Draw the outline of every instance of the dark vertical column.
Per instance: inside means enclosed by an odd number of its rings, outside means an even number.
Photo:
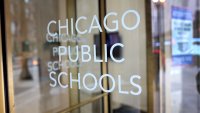
[[[151,0],[146,0],[145,3],[146,20],[146,49],[147,68],[147,112],[150,113],[154,113],[155,110],[154,109],[155,100],[154,95],[156,91],[156,76],[160,75],[159,74],[159,69],[158,71],[159,65],[159,58],[157,54],[153,54],[152,35],[152,27],[151,12]],[[155,106],[158,107],[160,106]]]

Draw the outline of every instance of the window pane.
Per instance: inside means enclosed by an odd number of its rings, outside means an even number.
[[[19,0],[21,1],[11,0],[10,8],[11,18],[11,26],[13,54],[13,66],[15,107],[16,113],[34,113],[57,112],[75,105],[79,104],[83,101],[90,99],[100,94],[101,94],[101,90],[97,88],[93,93],[82,87],[82,83],[83,75],[89,72],[95,75],[96,78],[99,78],[101,70],[100,67],[100,63],[92,63],[94,62],[85,63],[81,61],[81,45],[87,45],[92,48],[95,41],[95,34],[99,34],[99,30],[92,30],[91,33],[83,35],[82,34],[78,34],[75,28],[75,23],[71,22],[71,17],[74,21],[81,16],[85,16],[89,19],[82,23],[80,22],[78,26],[80,30],[84,29],[91,23],[93,14],[98,16],[98,0],[85,0],[81,1],[67,0],[61,0],[57,1],[53,0]],[[66,48],[70,46],[71,49],[66,50],[71,52],[62,56],[60,61],[58,53],[58,47]],[[87,78],[85,82],[90,89],[94,79]],[[75,59],[78,55],[78,60],[73,62],[68,59]],[[78,73],[80,73],[81,80],[77,83],[78,77]],[[55,34],[59,34],[59,38],[56,36],[50,36],[51,34]],[[78,46],[78,51],[75,50],[76,46]],[[100,46],[100,41],[96,43]],[[100,54],[100,49],[96,51]],[[90,58],[94,59],[93,54]],[[82,88],[79,89],[79,83]],[[66,26],[69,21],[68,28]],[[90,109],[94,109],[92,105]],[[96,38],[99,40],[100,36]]]
[[[119,29],[115,32],[111,32],[107,31],[108,32],[107,37],[107,43],[116,43],[116,39],[118,42],[117,43],[121,43],[125,46],[121,49],[116,49],[114,55],[119,59],[123,58],[126,60],[120,63],[117,63],[110,58],[108,62],[108,67],[109,65],[108,71],[116,80],[116,89],[111,94],[111,99],[112,111],[115,113],[130,112],[134,113],[145,112],[147,111],[147,87],[146,80],[147,82],[146,67],[147,67],[146,60],[146,40],[145,5],[145,0],[108,0],[106,4],[107,4],[107,13],[113,12],[117,12],[117,16],[113,16],[113,15],[108,18],[107,23],[110,28],[115,28],[114,21],[118,20],[119,25]],[[135,78],[134,83],[137,84],[142,90],[141,94],[139,91],[139,88],[132,85],[130,79],[136,75],[142,78],[140,79]],[[113,83],[110,79],[110,87],[112,87]],[[131,94],[131,90],[132,91],[139,94]],[[138,21],[137,13],[140,18]],[[134,26],[136,27],[134,29],[130,29]],[[136,24],[140,20],[139,25]],[[128,13],[129,10],[131,13]],[[131,11],[135,11],[134,13]]]

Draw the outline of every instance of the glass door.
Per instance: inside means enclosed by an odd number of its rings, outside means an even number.
[[[150,14],[145,13],[150,7],[150,1],[140,0],[133,1],[129,0],[54,0],[12,0],[4,1],[5,8],[6,32],[6,37],[7,65],[8,88],[9,86],[9,112],[14,113],[130,113],[153,113],[152,107],[154,107],[153,98],[154,91],[153,80],[155,72],[148,72],[155,62],[149,63],[152,47],[149,43],[151,40],[150,24],[147,24],[147,20],[151,18]]]
[[[89,48],[93,48],[94,40],[100,40],[99,34],[99,30],[92,30],[91,33],[83,34],[82,35],[83,29],[87,28],[92,20],[93,15],[97,15],[95,19],[99,19],[99,5],[98,0],[85,0],[81,1],[69,0],[62,0],[58,1],[52,0],[25,0],[19,1],[12,0],[4,2],[7,6],[6,11],[8,20],[7,24],[10,28],[8,33],[10,40],[9,45],[12,49],[12,51],[7,51],[11,54],[12,64],[7,66],[12,70],[9,77],[13,79],[13,88],[14,92],[12,96],[14,100],[10,99],[10,102],[15,104],[15,106],[11,105],[11,111],[18,113],[44,113],[49,112],[53,113],[57,112],[90,113],[94,112],[99,113],[103,112],[102,98],[107,95],[101,92],[100,88],[96,88],[93,92],[87,91],[92,89],[93,81],[99,78],[101,74],[101,63],[88,62],[88,56],[86,55],[82,58],[81,53]],[[75,29],[77,18],[83,16],[85,17],[79,23],[79,31],[82,31],[81,34],[77,34],[77,29]],[[96,52],[101,58],[100,50],[99,48]],[[98,41],[96,43],[100,48],[100,42]],[[91,58],[94,59],[94,55],[92,55]],[[95,78],[88,77],[86,76],[91,76]],[[86,77],[82,78],[84,74]],[[87,17],[86,21],[83,20]],[[92,50],[92,54],[94,54]]]
[[[200,4],[199,0],[1,0],[1,10],[0,71],[0,107],[0,112],[21,113],[186,113],[190,112],[195,113],[199,113],[200,109],[200,59]]]

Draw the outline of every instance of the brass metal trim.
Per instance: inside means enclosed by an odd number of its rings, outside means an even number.
[[[101,37],[101,51],[103,62],[101,64],[102,75],[107,73],[108,72],[107,67],[107,63],[105,61],[105,55],[104,57],[105,52],[104,48],[104,44],[106,44],[106,32],[105,28],[102,28],[102,31],[100,37],[101,35],[100,39]],[[99,0],[99,11],[100,25],[103,26],[103,21],[106,14],[106,0]],[[109,113],[109,95],[105,95],[107,96],[104,96],[103,101],[103,103],[104,113]],[[103,79],[103,85],[104,89],[108,89],[109,85],[108,84],[108,79],[107,77]]]
[[[57,113],[66,113],[74,110],[88,104],[93,102],[99,99],[108,95],[108,93],[104,93],[102,94],[101,94],[90,99],[83,101],[80,103],[73,106],[71,106],[68,108],[62,110]]]
[[[10,10],[9,11],[10,7],[10,0],[4,0],[4,6],[5,16],[4,14],[5,18],[5,28],[6,48],[5,47],[6,51],[7,61],[5,61],[7,65],[7,69],[8,85],[9,90],[8,88],[9,107],[9,111],[10,113],[14,113],[15,112],[14,109],[14,93],[13,78],[13,72],[12,57],[12,45],[11,43],[12,41],[10,27],[11,26],[10,23],[11,23]]]
[[[151,0],[147,0],[145,3],[145,8],[146,20],[145,24],[146,22],[146,50],[147,48],[146,52],[147,66],[147,71],[146,69],[147,73],[147,112],[150,113],[154,113],[154,105],[155,97],[154,99],[155,85],[155,78],[157,74],[157,70],[158,72],[156,65],[158,61],[157,61],[156,57],[152,52],[153,49],[152,44],[152,31],[151,33],[152,29],[151,14]]]
[[[3,76],[4,76],[3,72],[3,68],[2,53],[2,48],[0,50],[0,113],[5,113],[5,100],[4,85],[4,81]],[[0,29],[0,47],[2,47],[2,44],[1,39],[2,39],[1,34],[2,36],[1,32],[1,28]],[[1,22],[0,21],[0,25],[1,27]]]

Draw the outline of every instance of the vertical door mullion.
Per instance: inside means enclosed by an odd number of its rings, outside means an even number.
[[[2,50],[3,56],[2,54],[3,60],[3,64],[4,82],[4,86],[5,96],[4,96],[6,105],[5,103],[6,108],[5,111],[10,113],[14,113],[14,92],[13,79],[12,56],[12,45],[11,30],[11,26],[10,7],[10,0],[2,0],[3,3],[0,4],[2,5],[1,8],[2,8],[1,13],[1,17],[2,29],[5,29],[1,31],[2,35]]]
[[[1,39],[2,41],[1,27],[1,20],[0,23],[0,111],[1,113],[5,113],[5,98],[3,97],[5,97],[4,93],[5,95],[4,90],[4,79],[3,76],[4,78],[3,72],[3,68],[2,55],[3,55],[2,52],[2,43]]]
[[[106,44],[106,31],[104,27],[102,27],[102,32],[100,33],[100,37],[101,43],[100,41],[101,47],[101,56],[103,60],[103,62],[101,64],[101,72],[102,76],[103,74],[107,74],[108,71],[107,62],[105,62],[105,58],[106,60],[104,53],[105,55],[104,44]],[[106,0],[99,0],[99,15],[100,25],[103,26],[103,21],[106,14]],[[103,111],[104,109],[103,113],[108,113],[110,112],[109,105],[110,105],[109,102],[109,94],[108,94],[104,96],[103,99],[103,109],[104,107]],[[108,79],[106,76],[103,80],[103,85],[104,89],[108,89],[109,88],[109,84]]]

